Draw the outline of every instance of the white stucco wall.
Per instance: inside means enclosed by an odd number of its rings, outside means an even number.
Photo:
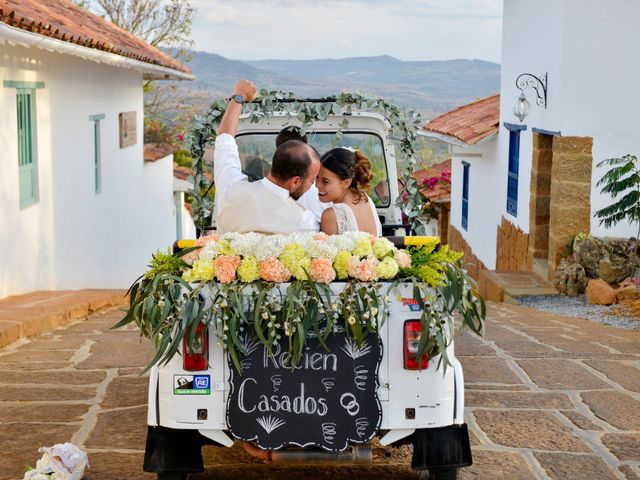
[[[548,71],[548,100],[546,109],[535,105],[535,94],[531,88],[524,91],[532,106],[530,114],[522,123],[528,126],[521,136],[518,219],[509,218],[524,231],[528,232],[531,159],[532,147],[532,128],[561,132],[562,136],[584,136],[593,138],[593,166],[591,204],[592,213],[613,202],[610,197],[601,195],[595,184],[606,170],[594,167],[601,160],[630,153],[640,155],[640,137],[637,126],[637,113],[640,109],[640,96],[636,94],[640,63],[634,32],[640,15],[640,3],[626,0],[613,0],[606,2],[598,0],[509,0],[504,2],[503,20],[501,84],[501,128],[498,143],[498,153],[504,167],[499,173],[506,178],[506,164],[508,156],[508,131],[502,126],[504,122],[520,124],[511,111],[519,92],[515,85],[516,76],[525,72],[541,75]],[[594,235],[635,236],[637,228],[623,222],[608,230],[598,225],[598,220],[592,217],[591,231]]]
[[[452,146],[451,208],[450,217],[450,224],[460,232],[477,257],[490,269],[495,268],[496,256],[496,233],[501,217],[500,213],[507,201],[501,202],[501,198],[506,198],[506,173],[502,182],[497,172],[500,168],[500,163],[496,150],[497,146],[496,137],[479,144],[467,147]],[[469,197],[467,230],[463,229],[461,224],[462,212],[463,162],[469,163]]]
[[[194,222],[190,212],[183,205],[182,210],[182,218],[181,216],[182,224],[182,239],[196,239],[196,230]]]
[[[0,78],[4,80],[45,82],[45,88],[37,90],[37,115],[39,202],[21,210],[19,204],[15,89],[0,87],[0,111],[5,112],[0,118],[0,139],[2,146],[0,169],[0,297],[41,289],[126,288],[144,269],[154,249],[167,247],[175,238],[175,216],[172,191],[172,165],[168,160],[145,164],[143,160],[143,110],[142,75],[132,70],[112,67],[42,50],[0,45]],[[96,194],[94,189],[93,123],[88,116],[105,113],[105,119],[101,121],[102,193]],[[137,111],[137,145],[120,149],[118,137],[118,113]]]
[[[640,136],[636,117],[640,107],[640,95],[636,95],[637,79],[640,75],[640,57],[634,35],[640,15],[640,2],[587,0],[505,0],[503,6],[500,125],[498,138],[480,147],[463,148],[453,146],[451,224],[460,231],[477,256],[490,268],[495,268],[496,230],[503,215],[527,234],[529,230],[529,208],[532,150],[532,130],[536,128],[569,136],[593,137],[593,165],[591,203],[592,213],[613,202],[610,197],[601,195],[595,184],[605,170],[594,167],[602,159],[630,154],[640,155]],[[508,164],[509,132],[504,126],[504,122],[512,124],[524,124],[528,128],[520,133],[520,161],[517,217],[506,213],[506,191]],[[536,105],[534,91],[529,87],[525,93],[531,105],[531,113],[520,123],[511,111],[519,93],[514,82],[519,74],[528,72],[541,77],[546,71],[548,75],[547,109]],[[460,226],[461,207],[462,163],[464,152],[478,153],[482,150],[482,158],[470,158],[469,226],[466,232]],[[590,233],[601,236],[636,236],[637,227],[624,222],[606,231],[592,216]]]

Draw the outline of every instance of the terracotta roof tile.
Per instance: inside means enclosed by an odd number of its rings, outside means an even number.
[[[440,177],[445,172],[451,172],[451,159],[449,159],[432,166],[426,169],[415,172],[414,175],[420,187],[420,193],[431,201],[434,202],[446,202],[450,201],[451,187],[451,183],[439,183],[430,189],[422,184],[427,179],[433,177]]]
[[[178,148],[166,143],[159,144],[155,143],[145,143],[144,146],[144,162],[154,162],[174,153]]]
[[[0,0],[0,21],[12,27],[66,42],[119,55],[146,63],[157,65],[186,73],[191,73],[190,69],[169,55],[139,39],[132,34],[95,15],[67,0]]]
[[[498,94],[493,96],[478,100],[445,113],[425,124],[423,128],[428,131],[445,135],[455,138],[467,144],[473,144],[493,134],[497,133],[499,124],[499,117],[500,111],[499,102],[500,96]]]
[[[178,179],[187,181],[192,172],[191,168],[181,166],[174,162],[173,167],[173,176]]]

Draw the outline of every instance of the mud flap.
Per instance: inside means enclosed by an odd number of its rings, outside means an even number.
[[[176,472],[192,473],[204,471],[201,449],[203,444],[208,443],[197,430],[186,430],[172,429],[160,426],[148,426],[143,469],[146,472],[167,473]]]
[[[413,435],[413,447],[412,468],[418,470],[441,469],[459,468],[472,465],[472,456],[467,425],[463,424],[429,429],[416,429]]]

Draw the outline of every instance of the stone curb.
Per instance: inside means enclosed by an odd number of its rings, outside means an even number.
[[[98,311],[119,306],[129,305],[125,290],[87,289],[86,290],[48,291],[40,291],[0,299],[0,348],[22,338],[49,331],[79,319],[85,318]]]

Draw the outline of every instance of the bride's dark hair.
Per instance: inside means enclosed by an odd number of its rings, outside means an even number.
[[[368,158],[359,150],[355,150],[340,147],[329,150],[321,156],[321,165],[335,174],[342,180],[351,179],[350,189],[357,194],[359,199],[366,198],[366,193],[370,188],[370,183],[373,177],[371,171],[372,165]]]

